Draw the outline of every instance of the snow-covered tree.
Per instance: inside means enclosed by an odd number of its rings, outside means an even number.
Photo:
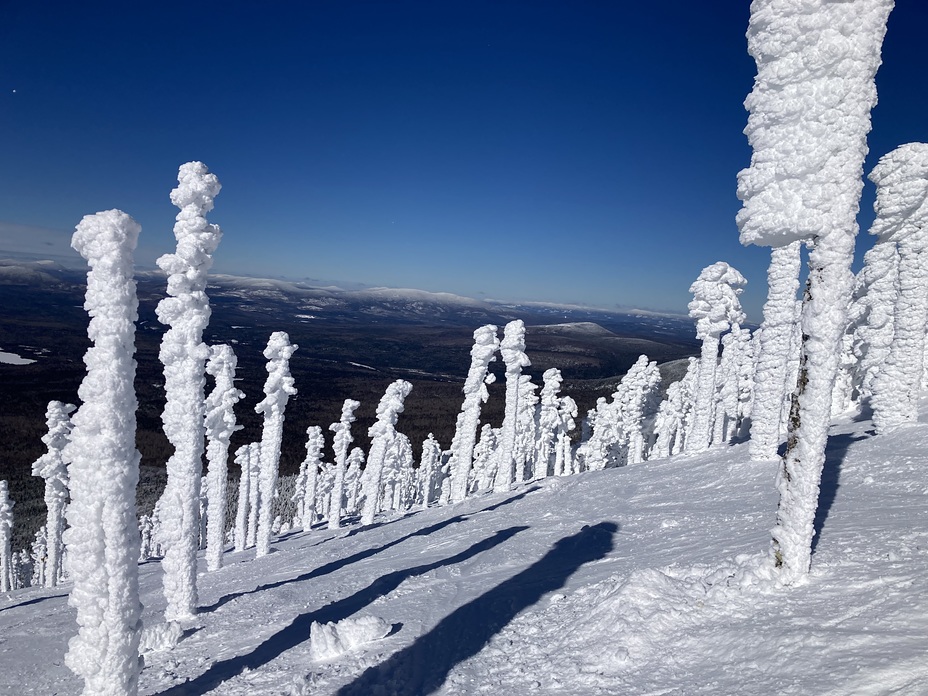
[[[46,528],[43,526],[36,531],[30,554],[32,562],[32,571],[29,586],[47,586],[46,581],[47,559],[47,541]]]
[[[872,404],[876,431],[882,433],[917,420],[917,400],[921,384],[925,351],[926,324],[928,320],[928,143],[911,143],[899,147],[881,158],[869,177],[878,186],[874,207],[876,214],[872,232],[882,239],[896,244],[898,251],[898,272],[896,276],[896,298],[893,317],[893,339],[884,365],[874,379]]]
[[[309,531],[316,520],[316,506],[319,469],[322,457],[322,453],[325,443],[322,427],[316,426],[309,426],[306,431],[306,441],[305,446],[306,454],[301,465],[300,476],[304,478],[304,483],[302,487],[303,499],[299,507],[302,515],[301,524],[302,531]]]
[[[855,386],[861,397],[872,396],[874,378],[886,360],[893,337],[893,317],[896,299],[896,283],[898,267],[898,254],[895,242],[887,240],[878,240],[864,256],[864,265],[856,279],[853,300],[850,310],[849,322],[852,326],[852,350],[856,361],[853,378]]]
[[[41,438],[48,451],[33,463],[32,471],[33,475],[42,477],[45,481],[44,498],[47,510],[46,525],[46,538],[47,560],[43,583],[45,587],[56,587],[62,572],[63,543],[62,538],[64,530],[65,513],[68,497],[68,480],[67,465],[61,452],[69,440],[72,425],[70,415],[77,407],[57,401],[50,401],[46,410],[47,433]]]
[[[623,379],[623,383],[626,383],[620,408],[623,430],[625,434],[627,454],[626,463],[630,464],[643,462],[647,431],[650,428],[659,406],[658,388],[661,382],[661,376],[656,362],[648,360],[647,355],[641,355]]]
[[[0,592],[7,592],[13,589],[12,574],[12,547],[13,509],[14,503],[10,498],[7,480],[0,480]]]
[[[328,529],[338,529],[341,524],[341,513],[345,496],[345,477],[347,465],[348,450],[353,440],[350,431],[351,424],[355,421],[354,411],[360,406],[360,402],[350,399],[345,399],[343,406],[340,421],[331,425],[329,429],[334,433],[335,474],[331,496],[330,511],[328,518]]]
[[[557,414],[558,422],[555,432],[555,448],[553,468],[554,475],[558,476],[569,475],[575,472],[570,433],[575,427],[575,421],[578,411],[575,401],[569,396],[560,397]]]
[[[245,395],[234,386],[237,359],[232,349],[229,345],[219,345],[211,348],[209,361],[206,366],[206,372],[214,377],[215,385],[206,400],[205,426],[207,439],[206,453],[208,464],[207,487],[209,494],[208,504],[207,545],[206,559],[209,570],[216,570],[221,567],[226,521],[226,505],[228,474],[227,466],[229,442],[233,433],[242,428],[236,424],[234,407]]]
[[[743,419],[749,414],[753,377],[754,360],[752,335],[750,331],[735,324],[730,332],[722,336],[722,354],[718,374],[716,413],[713,426],[712,444],[727,442],[739,432]]]
[[[851,266],[871,109],[876,102],[875,74],[880,63],[880,50],[893,0],[852,0],[844,3],[827,0],[755,0],[752,5],[747,45],[758,66],[754,87],[744,104],[750,113],[745,131],[753,151],[750,167],[739,173],[738,195],[745,205],[737,216],[742,242],[781,247],[801,240],[809,241],[809,277],[802,316],[803,354],[790,422],[787,450],[778,480],[780,504],[773,534],[773,557],[778,579],[787,585],[809,572],[811,545],[838,358],[853,282]]]
[[[365,460],[365,456],[363,450],[359,447],[355,447],[351,451],[348,457],[348,466],[345,479],[346,511],[352,515],[356,514],[358,509],[358,499],[360,491],[360,482],[361,470]]]
[[[506,492],[510,490],[514,479],[516,462],[515,452],[518,422],[521,373],[523,368],[531,365],[530,361],[525,352],[525,328],[523,320],[513,320],[504,327],[504,336],[500,344],[500,351],[506,370],[506,399],[503,424],[502,424],[496,456],[497,466],[493,492]]]
[[[440,470],[441,458],[441,448],[431,432],[423,442],[422,453],[418,470],[419,483],[421,494],[421,503],[423,508],[428,508],[431,502],[435,499],[436,489],[435,482]]]
[[[499,438],[499,429],[495,429],[489,424],[483,424],[480,437],[474,448],[473,455],[473,467],[471,473],[471,480],[469,484],[469,490],[474,492],[487,490],[492,487],[497,472],[497,453]]]
[[[92,343],[83,357],[87,370],[78,391],[82,404],[72,418],[72,432],[62,455],[68,463],[70,502],[65,513],[69,528],[64,532],[69,574],[73,583],[68,603],[77,610],[78,634],[70,640],[65,662],[84,682],[84,695],[136,695],[138,686],[141,613],[138,584],[139,538],[137,528],[135,492],[138,481],[140,455],[135,446],[137,400],[134,387],[135,367],[135,326],[138,305],[132,260],[141,226],[118,209],[83,217],[72,238],[72,247],[89,262],[85,307],[90,317],[88,335]]]
[[[236,552],[241,552],[254,541],[249,539],[249,523],[252,513],[253,492],[257,490],[257,482],[255,478],[255,467],[254,462],[257,458],[256,443],[240,446],[235,453],[235,462],[240,468],[234,538],[234,548]]]
[[[277,482],[285,409],[290,396],[296,395],[297,391],[289,370],[289,361],[298,346],[290,343],[288,333],[282,332],[273,332],[263,353],[268,362],[266,367],[268,376],[264,386],[265,398],[255,406],[255,411],[264,416],[260,449],[260,465],[258,519],[256,545],[256,556],[261,557],[270,553],[273,501]]]
[[[416,502],[418,494],[411,441],[403,433],[397,433],[391,449],[393,479],[392,502],[390,502],[389,509],[402,512],[409,510]]]
[[[561,423],[561,416],[560,412],[561,400],[558,396],[562,381],[561,372],[555,368],[549,368],[543,375],[543,385],[540,395],[534,476],[538,480],[547,477],[554,467],[557,432]]]
[[[471,366],[463,388],[464,400],[461,411],[457,418],[457,424],[451,447],[451,502],[460,502],[466,496],[479,424],[481,405],[488,400],[487,384],[492,382],[493,376],[488,370],[488,365],[496,359],[495,354],[499,347],[498,328],[494,325],[485,325],[474,331],[474,343],[471,353]]]
[[[383,470],[389,448],[395,436],[395,425],[399,415],[403,412],[405,399],[412,389],[412,385],[404,380],[396,380],[388,386],[377,407],[377,420],[369,429],[368,434],[372,439],[371,447],[365,471],[364,489],[362,491],[363,501],[361,515],[361,524],[366,525],[372,524],[381,500]]]
[[[705,268],[690,288],[693,298],[689,305],[689,316],[696,320],[696,336],[702,341],[692,429],[687,435],[686,448],[687,453],[699,453],[709,447],[716,382],[716,373],[720,336],[734,324],[742,324],[745,318],[738,298],[746,281],[740,273],[725,262],[717,262]]]
[[[520,483],[534,476],[535,458],[537,446],[537,406],[540,399],[536,393],[538,387],[531,380],[530,375],[521,375],[519,382],[519,395],[515,445],[514,452],[514,482]]]
[[[204,418],[205,363],[210,351],[201,339],[211,314],[206,292],[207,274],[222,233],[218,226],[207,221],[206,215],[213,207],[213,200],[221,188],[218,179],[200,162],[189,162],[180,167],[177,187],[171,193],[171,202],[180,209],[173,232],[177,241],[176,252],[159,257],[157,264],[167,275],[167,297],[159,302],[156,311],[159,321],[170,328],[163,337],[159,356],[164,367],[166,401],[162,417],[164,431],[174,450],[167,463],[167,476],[161,524],[165,553],[162,563],[164,592],[167,602],[165,615],[168,620],[189,619],[195,614],[197,605],[196,556],[199,544],[199,504],[205,429]]]

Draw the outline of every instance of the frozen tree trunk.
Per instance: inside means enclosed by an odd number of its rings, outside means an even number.
[[[928,318],[928,220],[928,144],[911,143],[902,146],[881,158],[870,177],[877,184],[876,215],[872,231],[883,239],[896,242],[898,249],[898,272],[896,276],[896,299],[893,317],[893,340],[883,369],[875,376],[873,397],[874,423],[878,433],[884,433],[906,423],[917,421],[917,402],[923,369],[926,322]]]
[[[237,360],[230,346],[220,345],[212,348],[206,371],[215,378],[215,386],[207,399],[206,410],[207,459],[208,463],[207,488],[209,495],[207,511],[207,548],[206,557],[208,569],[213,572],[222,566],[222,555],[225,543],[226,505],[228,474],[227,460],[230,437],[242,426],[237,426],[233,408],[244,395],[234,384]]]
[[[451,502],[460,502],[466,497],[468,481],[473,463],[473,453],[476,442],[480,416],[481,404],[487,400],[488,396],[486,385],[487,379],[493,377],[487,373],[489,363],[495,360],[495,354],[499,346],[496,325],[486,325],[474,331],[474,345],[471,352],[472,363],[463,389],[465,395],[451,447]]]
[[[377,420],[368,433],[372,440],[371,448],[367,463],[364,497],[361,515],[361,523],[366,526],[372,524],[381,500],[383,471],[389,448],[393,443],[397,418],[404,411],[404,401],[412,389],[412,384],[403,380],[397,380],[388,386],[377,408]]]
[[[303,495],[301,528],[305,531],[309,531],[316,520],[316,499],[319,467],[324,444],[324,436],[320,426],[309,426],[306,431],[307,438],[305,447],[306,455],[301,467],[306,477]]]
[[[10,592],[13,588],[12,575],[12,552],[11,547],[12,537],[13,515],[12,511],[14,504],[9,495],[8,482],[0,479],[0,592]]]
[[[846,300],[850,297],[853,281],[850,265],[853,253],[854,235],[833,233],[819,239],[809,253],[810,277],[803,312],[803,335],[811,338],[803,341],[798,381],[790,414],[787,448],[777,479],[780,500],[776,525],[772,532],[775,565],[781,572],[780,580],[789,585],[807,573],[811,562],[811,545],[831,413],[831,397],[838,366],[840,343],[845,326]]]
[[[335,473],[331,495],[330,512],[328,519],[328,529],[338,529],[341,525],[341,516],[344,498],[346,466],[349,448],[353,440],[350,431],[351,424],[355,421],[354,411],[361,405],[358,401],[346,399],[343,405],[340,421],[331,425],[329,429],[334,433]]]
[[[813,245],[809,255],[810,274],[802,316],[803,347],[798,383],[790,416],[787,450],[778,479],[780,502],[771,550],[777,580],[784,584],[794,583],[809,572],[813,531],[830,416],[831,398],[853,281],[850,273],[871,109],[876,102],[875,74],[880,62],[880,51],[892,0],[852,0],[848,2],[773,0],[754,0],[748,32],[748,47],[759,68],[753,90],[744,103],[750,113],[745,131],[753,150],[751,166],[739,174],[738,196],[745,204],[737,216],[742,242],[780,247],[798,240],[809,240]]]
[[[759,354],[756,362],[749,451],[752,459],[757,460],[775,459],[780,436],[783,431],[781,417],[784,402],[790,390],[787,380],[787,373],[792,335],[794,330],[796,297],[799,285],[799,272],[801,263],[800,242],[796,241],[784,246],[771,249],[771,261],[768,271],[768,295],[763,309],[764,319],[760,331]]]
[[[177,240],[176,252],[159,257],[157,264],[168,275],[167,290],[169,297],[159,302],[156,310],[159,321],[169,327],[162,340],[160,358],[164,366],[166,402],[162,418],[165,434],[175,450],[167,463],[167,483],[163,496],[166,504],[162,507],[162,531],[165,554],[162,562],[164,594],[167,601],[165,616],[168,621],[190,619],[195,615],[197,602],[196,557],[199,544],[199,505],[203,447],[205,433],[204,416],[205,363],[209,352],[201,337],[210,319],[209,301],[205,291],[208,271],[212,264],[212,255],[220,241],[221,231],[218,226],[207,222],[206,218],[221,187],[216,177],[200,162],[190,162],[179,167],[178,186],[171,193],[171,202],[180,208],[173,231]]]
[[[519,408],[520,380],[522,369],[531,364],[524,352],[525,346],[525,328],[522,320],[515,320],[508,323],[504,329],[504,337],[500,345],[501,356],[506,368],[506,404],[497,453],[497,470],[493,489],[495,493],[508,492],[511,488],[516,466],[515,451]]]
[[[43,585],[47,587],[56,587],[62,573],[63,545],[62,536],[64,529],[65,513],[68,497],[68,481],[67,466],[61,451],[70,439],[71,425],[70,414],[75,410],[75,406],[52,400],[48,405],[46,415],[48,432],[41,440],[46,444],[47,452],[34,463],[32,471],[33,475],[42,477],[45,481],[44,498],[47,510],[46,526],[47,562]]]
[[[269,554],[273,519],[272,515],[274,494],[276,488],[285,410],[289,397],[297,393],[289,368],[289,361],[298,346],[290,343],[287,333],[274,331],[263,354],[268,361],[267,366],[268,377],[264,386],[265,398],[255,407],[255,411],[264,415],[260,453],[259,496],[256,545],[256,558]]]
[[[78,634],[70,640],[65,662],[73,672],[84,680],[84,695],[136,695],[138,688],[141,608],[138,585],[138,559],[140,550],[135,499],[140,456],[135,446],[136,412],[134,343],[138,304],[133,273],[133,255],[141,227],[124,212],[112,210],[84,217],[72,238],[72,246],[87,260],[89,267],[85,307],[91,318],[87,333],[93,344],[83,356],[87,371],[78,391],[82,404],[72,419],[72,433],[62,455],[69,465],[71,503],[65,512],[69,527],[64,534],[72,587],[68,603],[77,610]]]

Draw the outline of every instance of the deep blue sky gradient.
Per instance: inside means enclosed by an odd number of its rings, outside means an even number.
[[[505,299],[527,299],[685,311],[689,285],[704,265],[724,259],[744,272],[750,284],[743,297],[751,319],[759,322],[769,251],[739,246],[736,225],[735,175],[750,161],[742,102],[752,86],[755,67],[746,50],[748,0],[635,2],[393,1],[74,3],[18,0],[0,3],[0,134],[5,144],[0,172],[0,222],[59,230],[66,237],[84,214],[117,206],[143,224],[140,264],[173,249],[173,207],[168,199],[179,163],[202,159],[224,184],[212,217],[226,232],[216,256],[216,271],[350,281]],[[922,0],[898,0],[885,42],[868,167],[895,145],[928,138],[928,5]],[[869,184],[860,221],[869,224],[872,195]],[[871,244],[864,231],[861,251]]]

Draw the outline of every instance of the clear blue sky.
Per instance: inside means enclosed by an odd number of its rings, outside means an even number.
[[[531,299],[685,311],[689,285],[704,265],[723,259],[740,269],[751,283],[743,298],[752,320],[759,321],[769,251],[739,246],[736,225],[735,173],[749,163],[742,102],[752,85],[755,66],[746,51],[748,0],[635,2],[601,1],[371,1],[86,3],[10,0],[0,3],[0,250],[5,229],[66,237],[83,215],[118,206],[143,224],[140,264],[172,249],[174,209],[168,198],[181,162],[202,159],[224,184],[212,217],[226,232],[216,256],[216,271],[354,281],[505,299]],[[904,142],[928,139],[928,5],[922,0],[898,0],[885,42],[869,161]],[[870,188],[861,221],[869,225]]]

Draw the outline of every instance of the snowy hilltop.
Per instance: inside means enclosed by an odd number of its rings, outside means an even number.
[[[803,585],[788,588],[759,583],[754,573],[766,550],[775,502],[775,462],[751,462],[746,443],[702,454],[523,484],[506,493],[472,497],[460,504],[386,516],[378,526],[329,530],[325,524],[280,538],[272,554],[256,560],[253,551],[227,554],[224,568],[209,574],[200,552],[200,605],[196,620],[172,632],[164,622],[160,563],[143,563],[139,576],[144,613],[142,694],[472,694],[490,688],[507,692],[589,696],[593,694],[916,694],[928,691],[924,651],[928,612],[928,469],[920,464],[928,436],[925,403],[920,422],[890,436],[874,436],[870,419],[846,417],[832,427],[812,571]],[[61,662],[75,621],[63,588],[32,588],[0,596],[0,693],[78,694],[82,684]]]

